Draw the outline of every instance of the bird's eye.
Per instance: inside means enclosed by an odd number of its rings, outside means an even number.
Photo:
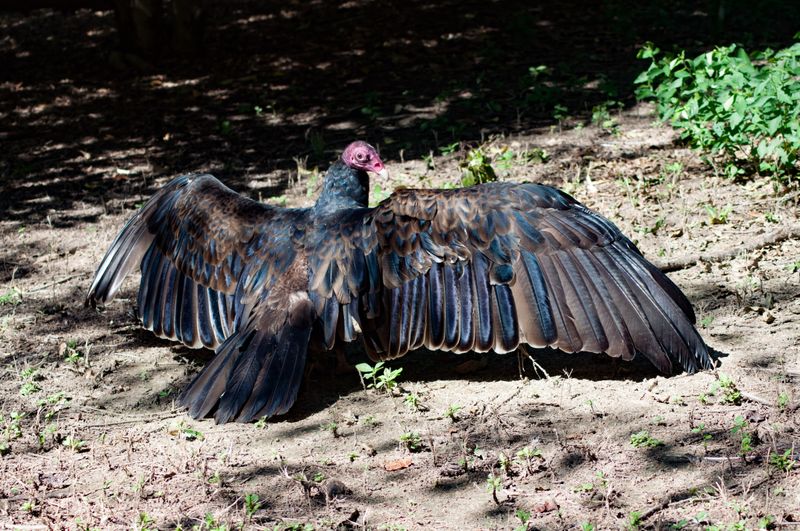
[[[357,152],[356,155],[357,160],[360,161],[364,161],[366,157],[365,153],[363,152]]]

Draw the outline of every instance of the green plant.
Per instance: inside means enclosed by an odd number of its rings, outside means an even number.
[[[699,423],[696,427],[692,428],[691,432],[695,434],[699,434],[703,443],[704,449],[708,450],[707,449],[708,442],[714,437],[711,434],[706,432],[706,427],[704,423]]]
[[[178,435],[188,441],[201,440],[205,439],[202,432],[193,428],[182,420],[175,429],[170,430],[170,435]]]
[[[529,473],[533,472],[533,458],[543,459],[541,450],[527,446],[526,446],[516,452],[514,461],[515,463],[524,467]]]
[[[86,441],[72,436],[67,436],[62,442],[63,445],[67,447],[76,452],[81,452],[87,450],[86,445]]]
[[[252,518],[255,513],[262,507],[262,503],[259,502],[259,496],[256,494],[250,493],[252,494],[247,494],[244,498],[244,505],[245,511],[247,518]]]
[[[410,409],[414,411],[419,411],[420,407],[420,399],[416,394],[412,393],[407,393],[404,397],[404,402],[406,406]]]
[[[595,531],[596,527],[592,524],[588,522],[583,522],[579,524],[580,526],[581,531]]]
[[[153,518],[146,513],[141,511],[138,516],[135,526],[136,531],[148,531],[152,529],[157,529],[157,527],[153,526],[154,522]]]
[[[339,424],[334,421],[331,421],[327,423],[320,426],[320,431],[326,431],[330,432],[333,437],[337,437],[341,434],[338,433]]]
[[[501,477],[497,476],[493,473],[488,475],[486,485],[488,490],[492,495],[494,502],[498,505],[500,505],[497,495],[502,488],[502,481]]]
[[[790,400],[790,396],[786,391],[782,391],[778,396],[777,403],[778,409],[785,410],[788,405]]]
[[[20,388],[20,395],[26,396],[34,393],[40,391],[40,386],[36,383],[37,373],[36,369],[28,368],[21,371],[20,375],[23,381],[23,382]]]
[[[417,452],[421,451],[422,447],[422,440],[418,433],[412,432],[407,432],[402,434],[399,438],[399,442],[407,448],[411,452]]]
[[[723,393],[723,402],[736,405],[741,404],[742,396],[735,383],[731,378],[724,374],[719,374],[719,387]]]
[[[610,109],[614,107],[621,107],[622,103],[615,101],[607,101],[593,107],[592,112],[592,123],[596,125],[605,131],[614,134],[619,134],[619,126],[617,120],[611,116]]]
[[[75,339],[66,341],[63,347],[63,355],[65,360],[69,363],[77,365],[83,358],[83,352],[78,349],[78,343]]]
[[[526,531],[528,527],[528,523],[531,517],[531,513],[522,509],[517,509],[515,512],[515,516],[520,520],[521,524],[514,529],[514,531]]]
[[[751,54],[736,45],[715,48],[694,58],[687,58],[684,52],[674,55],[660,56],[660,51],[651,44],[645,45],[638,53],[639,58],[651,60],[649,67],[636,78],[638,99],[656,101],[660,119],[671,123],[692,146],[723,160],[723,174],[730,178],[753,172],[768,174],[779,180],[787,180],[798,174],[798,155],[800,151],[800,125],[796,119],[800,112],[800,42],[790,47],[776,52],[769,49]]]
[[[720,224],[727,224],[729,215],[732,211],[732,207],[729,205],[719,208],[709,203],[704,205],[704,207],[708,215],[709,224],[713,225]]]
[[[364,387],[369,388],[374,388],[378,390],[383,390],[390,394],[397,386],[397,377],[401,374],[403,369],[399,368],[394,370],[384,366],[384,362],[377,362],[374,366],[364,363],[357,364],[355,367],[361,377],[363,386],[365,378],[372,381]],[[379,370],[383,369],[382,374]]]
[[[458,419],[457,415],[458,411],[462,409],[462,407],[454,404],[448,406],[445,414],[451,421],[456,422]]]
[[[740,455],[746,455],[754,450],[752,446],[753,442],[752,434],[747,429],[749,425],[748,421],[738,414],[734,420],[734,426],[730,432],[735,435],[738,434],[740,438]]]
[[[14,306],[20,304],[22,299],[21,295],[21,291],[16,288],[12,288],[4,294],[0,296],[0,305],[10,305]]]
[[[798,462],[793,458],[791,449],[788,449],[781,454],[775,453],[770,455],[769,461],[771,465],[781,471],[788,473]]]
[[[460,146],[460,142],[455,142],[448,145],[440,147],[439,150],[442,155],[448,155],[454,153]]]
[[[642,431],[632,434],[630,438],[630,442],[634,447],[639,448],[644,447],[649,448],[653,448],[661,446],[665,443],[652,437],[646,430],[642,430]]]
[[[593,483],[589,482],[585,483],[584,483],[574,486],[572,490],[577,493],[585,493],[592,492],[595,488]]]
[[[461,177],[462,186],[469,186],[496,181],[497,176],[492,166],[490,157],[484,152],[482,148],[470,149],[465,160],[461,165],[462,169],[462,179]]]
[[[565,106],[560,104],[556,104],[553,109],[553,115],[554,119],[558,121],[559,123],[565,120],[568,116],[568,108]]]
[[[633,530],[637,529],[641,526],[642,522],[642,514],[638,511],[632,511],[628,516],[626,524],[627,529]]]

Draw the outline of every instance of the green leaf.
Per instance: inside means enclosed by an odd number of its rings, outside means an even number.
[[[782,122],[784,117],[780,116],[777,116],[771,120],[767,121],[767,130],[770,136],[776,133]]]

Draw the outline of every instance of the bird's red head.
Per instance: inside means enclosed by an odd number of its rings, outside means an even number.
[[[388,175],[388,172],[374,147],[362,141],[355,141],[348,145],[345,149],[342,155],[343,162],[350,167],[361,170],[375,173],[384,176]]]

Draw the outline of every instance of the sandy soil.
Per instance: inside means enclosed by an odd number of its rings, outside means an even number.
[[[569,529],[674,528],[753,529],[768,525],[784,528],[800,523],[800,272],[800,241],[788,237],[748,250],[752,243],[798,224],[798,191],[776,189],[767,178],[736,184],[720,178],[667,127],[655,125],[652,107],[632,104],[611,113],[617,126],[605,131],[578,112],[560,124],[488,131],[482,144],[502,180],[537,181],[559,186],[616,222],[656,264],[731,250],[731,258],[716,262],[700,261],[669,274],[695,305],[702,335],[719,356],[717,371],[663,378],[644,362],[618,363],[605,356],[528,351],[502,356],[417,352],[390,365],[403,370],[394,394],[363,389],[355,370],[338,374],[329,358],[315,361],[292,413],[265,423],[216,426],[211,420],[195,421],[173,407],[173,399],[212,354],[160,341],[138,327],[134,314],[136,277],[129,279],[116,301],[97,311],[82,306],[94,268],[122,224],[154,189],[182,170],[212,170],[244,194],[292,206],[313,202],[317,174],[349,138],[331,123],[318,130],[332,132],[322,153],[293,164],[289,147],[272,157],[246,128],[267,126],[279,117],[246,118],[230,139],[224,128],[204,138],[214,146],[184,144],[192,120],[179,117],[171,141],[165,128],[143,133],[139,121],[125,138],[86,122],[106,103],[95,81],[59,86],[59,73],[32,73],[23,56],[12,63],[29,86],[4,84],[3,116],[19,127],[2,130],[12,149],[0,166],[4,195],[0,261],[0,529],[192,529]],[[362,135],[384,147],[392,180],[374,184],[375,200],[398,185],[433,186],[458,184],[466,151],[481,139],[426,159],[420,147],[400,148],[414,129],[376,136],[381,124],[346,129],[347,135]],[[83,12],[70,24],[99,31],[109,14]],[[59,113],[66,97],[85,97],[83,110]],[[141,76],[137,82],[161,90],[173,80]],[[4,25],[24,34],[25,18],[5,16]],[[632,444],[632,435],[645,431],[652,446]],[[3,51],[9,57],[26,47],[5,41]],[[129,119],[135,111],[116,101],[114,109]],[[714,219],[706,206],[729,211],[725,219]],[[39,24],[56,24],[44,11]],[[393,125],[414,111],[401,110]]]

